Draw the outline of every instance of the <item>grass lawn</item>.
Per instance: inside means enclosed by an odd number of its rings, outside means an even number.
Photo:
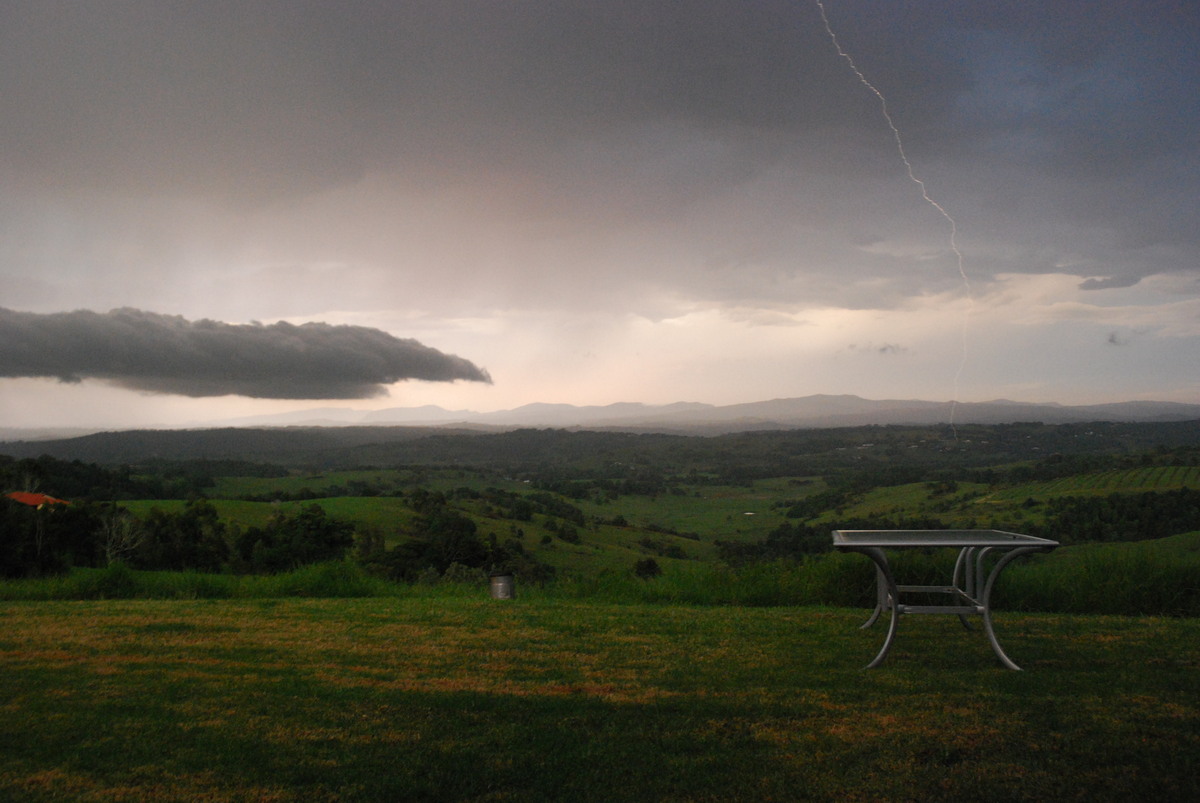
[[[878,647],[883,630],[858,631],[865,610],[618,605],[543,599],[531,593],[511,603],[466,597],[0,603],[0,799],[41,800],[971,800],[1197,799],[1200,794],[1200,619],[998,614],[999,637],[1024,673],[999,668],[981,631],[965,632],[951,616],[906,618],[887,664],[874,671],[860,669]]]

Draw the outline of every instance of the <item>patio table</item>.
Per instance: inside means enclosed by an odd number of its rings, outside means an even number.
[[[838,551],[863,553],[876,564],[876,606],[869,619],[861,627],[870,628],[886,610],[890,615],[889,627],[883,646],[866,668],[875,668],[884,660],[894,641],[900,616],[907,614],[943,614],[958,615],[964,626],[971,629],[966,616],[977,615],[982,617],[985,632],[996,656],[1008,669],[1021,669],[1004,652],[996,637],[992,620],[990,599],[995,584],[1003,569],[1017,557],[1038,552],[1050,552],[1060,544],[1056,541],[1028,535],[995,530],[834,530],[833,545]],[[950,585],[898,585],[888,561],[887,550],[913,549],[954,548],[959,550]],[[952,605],[913,605],[902,602],[902,593],[944,594],[952,597]]]

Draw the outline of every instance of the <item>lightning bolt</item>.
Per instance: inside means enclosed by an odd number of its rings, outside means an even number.
[[[968,303],[961,324],[961,348],[959,364],[954,376],[954,389],[950,415],[950,424],[956,440],[955,415],[961,379],[967,360],[967,327],[973,307],[973,299],[969,280],[964,265],[964,256],[957,243],[957,223],[943,206],[929,195],[925,182],[917,176],[905,150],[901,133],[891,116],[886,98],[878,88],[870,82],[858,67],[851,56],[843,49],[829,21],[824,4],[821,0],[814,0],[819,10],[825,30],[839,57],[843,59],[860,82],[878,99],[882,115],[891,131],[899,156],[905,167],[909,179],[919,187],[922,198],[942,216],[949,225],[949,246],[955,257],[964,293]]]

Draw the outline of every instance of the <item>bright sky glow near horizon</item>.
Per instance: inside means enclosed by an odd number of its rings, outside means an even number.
[[[948,241],[949,225],[909,178],[877,99],[836,52],[814,0],[585,3],[581,0],[166,4],[155,0],[84,3],[15,0],[0,7],[0,334],[0,426],[168,426],[330,405],[369,409],[427,404],[489,412],[541,401],[593,406],[623,401],[735,403],[822,393],[865,397],[1094,403],[1139,399],[1200,402],[1200,7],[1183,0],[1020,3],[822,1],[838,43],[884,97],[915,174],[955,221],[969,292]]]

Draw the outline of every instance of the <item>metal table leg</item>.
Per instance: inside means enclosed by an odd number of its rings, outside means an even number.
[[[887,587],[883,572],[876,566],[876,606],[866,622],[860,626],[860,629],[869,629],[878,619],[881,613],[889,604],[889,597],[887,591]]]
[[[865,668],[874,668],[880,665],[887,655],[895,638],[901,609],[898,590],[885,554],[882,549],[871,547],[865,547],[852,550],[864,554],[874,562],[877,568],[877,603],[875,611],[864,627],[868,627],[877,620],[885,605],[890,611],[889,627],[883,644],[877,655]]]
[[[1013,662],[1005,653],[1001,647],[995,634],[991,614],[990,597],[995,583],[1003,569],[1016,558],[1026,554],[1042,551],[1035,547],[1023,547],[1010,550],[998,560],[988,577],[981,596],[982,613],[985,631],[993,650],[1001,662],[1009,669],[1020,671],[1020,667]]]
[[[963,574],[967,574],[965,593],[968,597],[974,597],[974,578],[971,571],[971,558],[975,548],[967,547],[959,551],[954,568],[952,578],[952,586],[956,589],[963,589]],[[972,628],[965,614],[959,614],[958,618],[965,629],[969,632]]]

